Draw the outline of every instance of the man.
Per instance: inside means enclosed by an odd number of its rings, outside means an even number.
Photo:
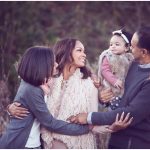
[[[139,149],[150,148],[150,27],[141,27],[140,29],[135,32],[132,38],[131,43],[131,47],[135,60],[130,67],[130,68],[127,75],[125,83],[125,91],[120,104],[118,108],[109,112],[93,112],[88,114],[84,113],[80,114],[76,116],[70,117],[70,121],[77,123],[85,124],[87,123],[95,125],[100,125],[111,124],[113,121],[117,113],[121,113],[123,112],[128,113],[129,111],[132,117],[133,115],[133,121],[129,127],[125,129],[115,133],[112,133],[112,135],[109,142],[109,148],[113,148],[117,149],[122,148],[134,148]]]

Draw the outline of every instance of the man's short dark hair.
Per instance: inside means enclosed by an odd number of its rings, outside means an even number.
[[[36,46],[28,49],[27,50],[24,54],[22,58],[18,69],[18,73],[21,78],[25,81],[35,86],[38,86],[44,83],[45,79],[47,80],[48,78],[52,76],[53,72],[54,62],[54,55],[51,49],[47,47],[37,46]]]
[[[149,52],[150,54],[150,27],[146,26],[141,26],[136,32],[138,36],[139,41],[138,42],[138,46],[141,48],[147,49]]]

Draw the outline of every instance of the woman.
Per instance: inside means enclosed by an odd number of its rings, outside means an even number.
[[[67,38],[69,39],[64,39],[57,42],[54,47],[54,52],[56,57],[56,61],[58,64],[57,68],[58,70],[58,77],[53,79],[53,86],[51,89],[51,94],[47,103],[47,105],[52,114],[58,119],[66,120],[69,116],[77,114],[81,112],[85,112],[98,111],[98,92],[93,83],[91,76],[91,72],[87,69],[85,65],[86,61],[86,57],[85,50],[83,44],[79,40],[75,39],[71,39]],[[85,134],[87,135],[75,136],[73,137],[49,132],[44,129],[42,131],[42,138],[44,142],[45,148],[58,148],[58,141],[61,145],[61,142],[65,144],[67,149],[68,148],[84,149],[88,148],[93,149],[96,145],[95,135],[91,133]],[[55,142],[52,141],[55,139]],[[57,144],[55,144],[56,142],[57,140]]]

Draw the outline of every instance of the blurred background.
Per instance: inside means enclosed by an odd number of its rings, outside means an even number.
[[[132,33],[141,25],[150,25],[150,2],[146,1],[129,1],[125,2],[121,1],[92,1],[73,1],[75,2],[67,1],[48,1],[42,2],[28,1],[24,2],[20,1],[1,1],[0,4],[0,134],[8,119],[6,111],[5,111],[8,104],[13,101],[19,82],[16,69],[17,63],[19,59],[27,48],[34,45],[44,45],[52,47],[56,41],[62,38],[69,37],[73,37],[79,39],[85,46],[87,57],[92,68],[96,71],[97,69],[98,57],[103,50],[107,49],[109,44],[109,40],[111,36],[112,31],[124,28]]]

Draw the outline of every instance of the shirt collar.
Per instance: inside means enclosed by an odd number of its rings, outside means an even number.
[[[150,62],[149,64],[144,64],[138,66],[141,68],[150,68]]]

